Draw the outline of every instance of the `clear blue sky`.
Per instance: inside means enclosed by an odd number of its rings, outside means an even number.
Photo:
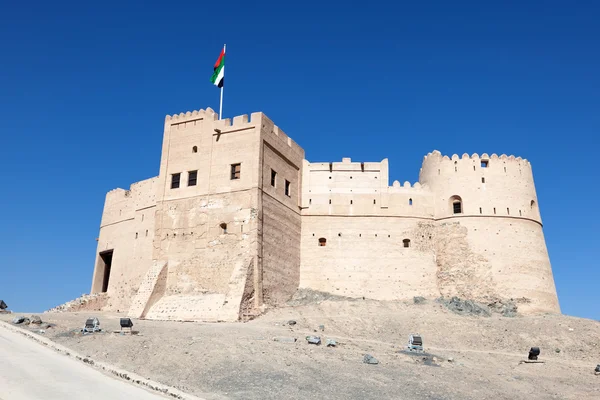
[[[0,14],[0,119],[2,126],[0,251],[0,295],[14,310],[41,311],[89,291],[105,192],[158,174],[164,115],[209,107],[218,110],[219,91],[208,81],[223,42],[228,44],[225,117],[262,110],[305,149],[310,161],[338,161],[347,156],[359,161],[390,160],[390,180],[416,182],[423,155],[437,148],[444,154],[503,153],[525,157],[532,162],[547,243],[563,313],[600,320],[598,301],[600,270],[598,266],[600,181],[597,156],[600,117],[600,6],[592,1],[494,1],[480,1],[366,2],[352,7],[348,1],[333,6],[324,1],[203,2],[170,2],[158,7],[151,2],[6,2]]]

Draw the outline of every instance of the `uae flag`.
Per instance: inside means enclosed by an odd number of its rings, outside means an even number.
[[[225,48],[223,48],[218,59],[217,60],[214,66],[214,72],[211,78],[211,82],[216,86],[220,88],[223,87],[224,81],[224,74],[225,52]]]

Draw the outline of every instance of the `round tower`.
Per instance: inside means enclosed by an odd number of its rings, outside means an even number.
[[[560,312],[557,296],[542,227],[531,166],[527,160],[512,156],[482,155],[442,156],[438,150],[425,156],[420,173],[420,183],[428,186],[434,197],[434,214],[438,227],[436,246],[438,269],[438,286],[444,296],[456,295],[483,300],[512,300],[517,302],[521,311],[537,312],[541,311]]]

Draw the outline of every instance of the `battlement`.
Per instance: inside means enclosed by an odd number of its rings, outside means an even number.
[[[200,119],[217,120],[219,115],[213,111],[209,106],[206,110],[203,109],[191,111],[187,111],[186,113],[182,113],[171,115],[166,115],[165,121],[171,121],[171,125],[175,125]]]
[[[381,164],[387,164],[387,159],[385,159],[380,162],[352,162],[350,158],[343,158],[341,162],[321,162],[313,163],[309,162],[307,165],[310,171],[324,171],[337,172],[341,171],[356,172],[379,172],[384,168]]]
[[[392,185],[389,188],[391,192],[396,191],[398,190],[396,189],[412,189],[421,190],[427,186],[423,185],[419,182],[415,182],[415,183],[411,185],[410,181],[406,181],[402,184],[397,180],[395,180]]]
[[[443,155],[437,150],[433,150],[435,151],[428,153],[424,158],[423,163],[430,161],[440,162],[438,161],[452,161],[465,160],[482,161],[499,160],[519,163],[521,165],[530,165],[530,162],[526,159],[512,155],[507,156],[505,153],[499,156],[495,153],[490,156],[486,153],[483,153],[480,157],[476,152],[470,156],[466,153],[459,157],[456,153],[451,156]]]

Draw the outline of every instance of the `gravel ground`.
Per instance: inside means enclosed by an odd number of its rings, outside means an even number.
[[[45,330],[44,336],[97,360],[106,362],[208,399],[414,399],[418,400],[483,399],[600,399],[600,377],[594,374],[594,367],[600,363],[600,322],[559,315],[519,316],[510,318],[495,314],[490,317],[459,315],[448,310],[444,305],[431,301],[421,304],[328,298],[313,302],[306,298],[292,306],[271,310],[261,317],[247,323],[208,323],[134,320],[135,335],[112,333],[119,328],[119,314],[97,312],[41,313],[42,321],[57,324]],[[410,333],[422,333],[426,354],[416,355],[403,352]],[[88,316],[97,316],[106,332],[83,336],[79,331]],[[540,346],[542,364],[520,364],[532,346]],[[320,346],[308,344],[305,337],[309,335],[319,335],[324,343]],[[364,354],[375,356],[380,364],[364,364]],[[337,341],[337,347],[327,347],[324,342],[331,337]],[[290,343],[274,341],[275,337],[298,339]],[[18,314],[0,316],[5,322]],[[297,321],[295,325],[288,325],[289,320]]]

